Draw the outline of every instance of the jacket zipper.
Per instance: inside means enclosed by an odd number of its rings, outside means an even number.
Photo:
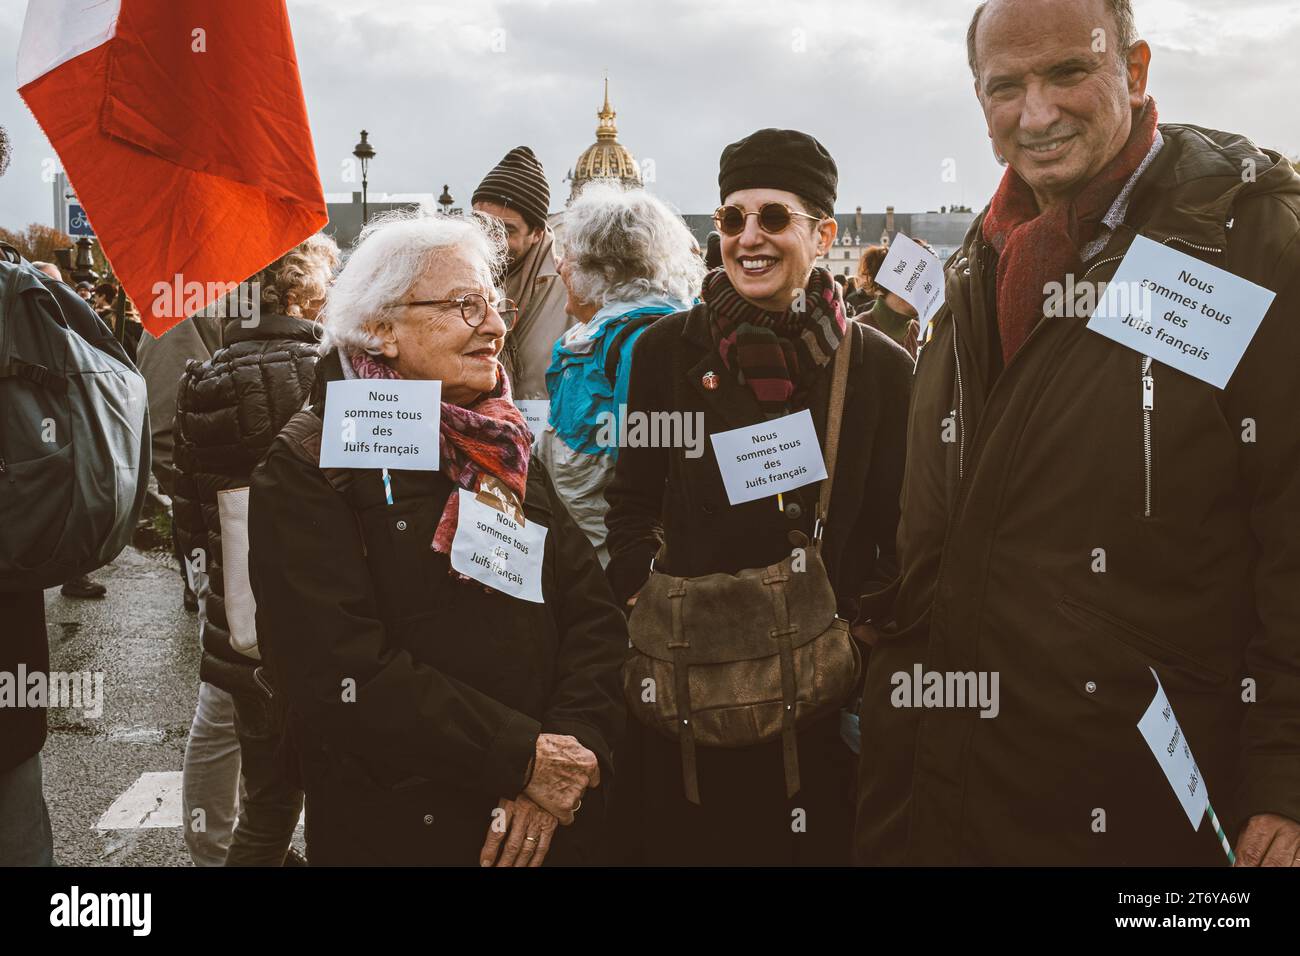
[[[1145,469],[1146,481],[1145,508],[1147,518],[1151,513],[1151,476],[1152,464],[1151,441],[1151,414],[1154,408],[1154,380],[1150,372],[1151,358],[1143,357],[1142,371]],[[957,415],[959,453],[959,481],[964,480],[964,457],[965,435],[964,410],[964,390],[960,364],[957,323],[954,316],[953,327],[953,345],[958,406]],[[1177,236],[1170,236],[1161,241],[1164,246],[1176,242],[1200,251],[1221,254],[1223,249],[1198,244]],[[1099,260],[1089,267],[1084,274],[1084,279],[1100,266],[1124,259],[1122,255]],[[1029,335],[1030,339],[1037,332],[1042,323],[1040,322]],[[1029,339],[1021,346],[1022,352]]]
[[[1154,409],[1154,390],[1153,359],[1149,356],[1142,356],[1140,363],[1142,390],[1143,452],[1144,460],[1144,517],[1150,518],[1152,514],[1153,482],[1153,462],[1152,417]]]
[[[1161,244],[1166,245],[1175,242],[1181,243],[1191,248],[1204,252],[1222,254],[1223,250],[1219,248],[1200,245],[1176,236],[1171,236],[1163,240]],[[1083,278],[1085,279],[1097,268],[1108,263],[1122,260],[1125,256],[1113,256],[1096,262],[1085,271]]]
[[[1154,388],[1153,359],[1149,356],[1140,356],[1140,363],[1143,441],[1144,485],[1144,517],[1151,518],[1153,513],[1153,451],[1152,420],[1154,409]],[[1223,249],[1198,244],[1177,236],[1170,236],[1162,241],[1162,245],[1168,245],[1175,242],[1180,243],[1190,248],[1209,253],[1222,254]],[[1102,265],[1122,259],[1124,256],[1114,256],[1094,263],[1084,274],[1084,279]]]
[[[958,432],[959,454],[959,481],[964,479],[964,394],[957,340],[957,325],[954,317],[953,326],[953,347],[955,363],[957,398],[957,406],[956,411]]]

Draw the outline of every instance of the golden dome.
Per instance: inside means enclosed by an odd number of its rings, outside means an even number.
[[[580,155],[570,177],[572,183],[571,198],[576,195],[583,185],[593,179],[615,179],[627,186],[642,186],[642,178],[640,168],[631,153],[617,141],[616,114],[610,105],[608,91],[608,81],[606,77],[604,105],[597,115],[599,121],[596,131],[597,141]]]

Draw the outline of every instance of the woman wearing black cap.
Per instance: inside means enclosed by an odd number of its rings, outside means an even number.
[[[799,131],[763,129],[723,150],[719,180],[722,205],[715,214],[724,264],[706,277],[699,306],[662,319],[644,333],[633,354],[627,417],[665,412],[692,416],[709,435],[766,422],[781,428],[793,414],[809,409],[821,448],[825,452],[835,352],[844,341],[849,363],[833,484],[820,552],[839,616],[854,622],[861,595],[879,590],[892,578],[912,362],[904,351],[877,331],[846,320],[842,298],[829,272],[813,265],[835,239],[836,164],[818,141]],[[694,746],[688,758],[680,740],[656,731],[648,708],[629,692],[629,742],[617,757],[620,779],[616,799],[626,862],[673,865],[783,865],[848,863],[856,744],[851,677],[832,700],[812,700],[825,691],[814,679],[795,688],[799,714],[817,709],[817,718],[797,722],[797,749],[781,737],[747,746]],[[821,481],[733,506],[710,440],[695,448],[623,447],[607,497],[611,583],[619,599],[633,605],[653,572],[690,579],[776,565],[791,557],[791,531],[813,538]],[[708,656],[709,633],[685,631],[697,661]],[[772,614],[765,606],[728,608],[731,615]],[[737,703],[763,694],[763,688],[736,687]],[[687,582],[685,617],[691,617],[693,580]],[[641,609],[643,623],[653,618],[648,604]],[[692,693],[703,670],[691,674]]]

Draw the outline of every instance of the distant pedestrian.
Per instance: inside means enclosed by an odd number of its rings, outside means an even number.
[[[223,538],[222,512],[243,527],[251,473],[281,428],[303,404],[314,382],[319,340],[316,318],[340,255],[333,240],[317,234],[291,250],[255,277],[261,300],[256,322],[236,316],[225,321],[222,347],[204,362],[189,361],[179,387],[176,412],[173,505],[179,552],[196,565],[202,641],[199,700],[186,749],[184,772],[185,820],[198,807],[206,814],[204,830],[185,826],[186,841],[195,865],[282,865],[302,808],[302,794],[276,756],[282,732],[264,683],[257,679],[259,634],[249,630],[251,607],[246,592],[228,596],[225,570],[230,566],[246,567],[247,553],[234,554],[237,543]],[[243,603],[233,608],[227,598]]]
[[[508,248],[503,289],[505,297],[517,303],[520,317],[507,336],[502,360],[517,401],[547,398],[546,375],[553,347],[575,320],[565,312],[566,292],[558,274],[554,254],[554,235],[548,222],[549,186],[542,166],[528,146],[513,148],[485,177],[472,195],[472,209],[498,219],[504,228]]]
[[[539,438],[536,455],[546,466],[571,515],[587,535],[603,565],[607,563],[604,492],[617,460],[626,407],[633,346],[650,325],[661,317],[690,308],[696,298],[705,269],[685,222],[660,200],[641,189],[628,190],[596,180],[569,205],[556,237],[563,251],[560,272],[568,292],[566,311],[578,321],[555,347],[547,378],[550,401],[549,421]]]
[[[860,256],[857,276],[861,289],[850,294],[849,299],[856,309],[854,319],[879,330],[904,348],[915,359],[918,353],[919,323],[916,310],[899,296],[877,284],[875,280],[881,266],[888,254],[888,248],[882,245],[871,245]]]

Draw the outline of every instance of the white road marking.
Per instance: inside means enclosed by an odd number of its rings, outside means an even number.
[[[168,772],[144,772],[128,789],[118,796],[95,824],[95,830],[112,830],[180,827],[182,823],[182,775],[180,771]]]
[[[125,830],[159,828],[179,828],[183,825],[182,771],[145,772],[128,788],[119,795],[94,825],[95,830]],[[302,827],[305,820],[300,816],[298,827]]]

